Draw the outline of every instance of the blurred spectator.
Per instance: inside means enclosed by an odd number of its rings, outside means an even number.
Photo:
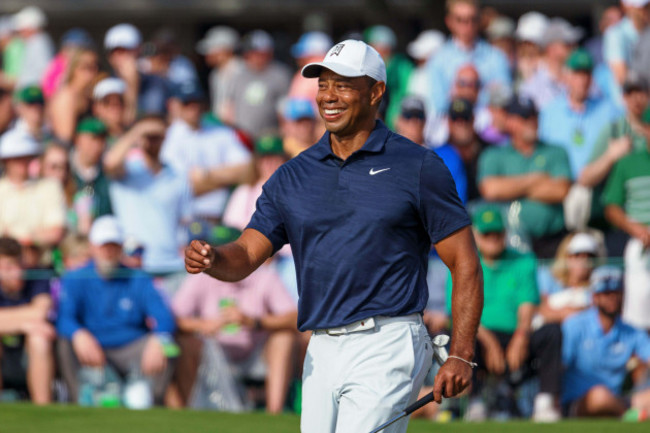
[[[511,146],[488,149],[480,156],[478,174],[479,189],[486,200],[512,202],[509,221],[520,234],[531,238],[533,250],[539,258],[549,258],[554,255],[558,245],[565,234],[562,203],[570,187],[571,170],[566,152],[562,149],[539,141],[537,135],[537,111],[532,100],[516,96],[508,105],[507,126],[511,136]]]
[[[407,88],[407,94],[418,96],[426,101],[429,97],[430,93],[426,64],[439,50],[445,42],[445,38],[442,32],[435,30],[425,30],[419,34],[417,38],[408,44],[407,49],[407,53],[416,61],[416,68],[412,71]]]
[[[72,143],[77,123],[81,117],[90,112],[93,88],[98,71],[98,56],[94,51],[86,49],[74,51],[69,61],[67,70],[60,86],[52,97],[48,106],[48,115],[53,133],[57,138],[65,143]]]
[[[401,101],[407,93],[407,89],[411,74],[414,68],[412,63],[407,57],[400,53],[396,53],[397,43],[397,39],[393,30],[386,26],[378,25],[367,29],[364,33],[366,43],[375,48],[385,62],[387,75],[387,80],[386,84],[387,92],[385,96],[386,100],[381,102],[387,104],[384,118],[387,124],[392,130],[395,126],[395,121],[400,111]]]
[[[126,83],[127,89],[125,93],[126,113],[125,119],[127,124],[133,121],[137,113],[152,114],[166,113],[166,104],[171,92],[169,81],[164,78],[151,74],[141,73],[138,69],[137,57],[142,39],[140,33],[137,28],[130,24],[123,23],[112,27],[106,33],[104,40],[104,47],[107,52],[107,59],[114,76],[121,79]]]
[[[10,125],[13,120],[14,113],[13,108],[13,103],[12,98],[11,91],[0,86],[0,134],[6,132]]]
[[[424,133],[424,129],[426,117],[424,100],[416,96],[406,96],[402,101],[399,115],[396,121],[395,131],[399,134],[419,145],[425,146]]]
[[[227,118],[227,96],[234,83],[235,77],[243,71],[244,67],[242,60],[234,54],[239,42],[239,35],[235,30],[229,27],[222,26],[218,26],[210,29],[202,40],[199,41],[196,47],[197,52],[204,56],[206,64],[211,69],[209,78],[210,94],[210,98],[212,102],[212,111],[214,115],[223,120],[225,115]]]
[[[580,48],[571,53],[566,61],[567,71],[566,76],[567,92],[545,106],[540,113],[539,135],[541,140],[564,148],[568,154],[571,166],[571,179],[577,179],[585,166],[596,142],[600,128],[593,125],[603,125],[608,124],[620,114],[610,102],[604,99],[588,96],[592,80],[593,60],[587,51]]]
[[[314,109],[314,101],[305,99],[289,98],[281,105],[283,109],[281,115],[282,120],[280,127],[281,134],[283,138],[283,146],[285,153],[291,157],[295,157],[300,153],[313,145],[319,137],[317,137],[319,124],[317,115]]]
[[[7,387],[18,384],[26,378],[26,384],[32,401],[37,404],[47,404],[51,402],[51,384],[54,377],[54,364],[52,345],[55,335],[54,328],[48,323],[47,318],[52,302],[47,281],[27,278],[21,263],[21,246],[15,239],[0,236],[0,366],[0,388]],[[23,362],[26,355],[28,362]]]
[[[532,330],[532,319],[539,301],[536,279],[536,262],[533,256],[521,254],[505,247],[505,228],[499,207],[484,205],[478,207],[473,213],[474,234],[482,263],[484,279],[485,301],[478,334],[478,345],[475,359],[479,366],[471,392],[472,396],[466,415],[467,419],[477,421],[486,418],[486,408],[481,401],[482,383],[488,373],[494,374],[505,380],[511,388],[518,386],[528,377],[535,375],[539,376],[540,390],[535,398],[533,419],[537,421],[557,421],[561,416],[555,405],[560,396],[561,366],[561,331],[559,325],[548,325],[536,330]],[[508,402],[512,397],[511,393],[501,396],[505,401],[497,401],[497,410],[516,413]],[[447,285],[447,305],[451,305],[451,278]]]
[[[604,62],[603,53],[603,36],[607,30],[607,29],[616,24],[623,18],[623,12],[619,6],[608,6],[603,12],[598,23],[598,33],[585,42],[584,46],[593,58],[596,64],[600,64]]]
[[[518,83],[523,83],[530,79],[536,72],[542,57],[544,37],[549,20],[545,15],[535,11],[531,11],[520,16],[515,32],[515,36],[517,40],[516,63],[517,70],[515,77]]]
[[[71,155],[71,171],[75,186],[72,210],[74,215],[73,231],[88,235],[92,223],[95,218],[112,213],[112,208],[109,193],[109,179],[104,173],[102,165],[102,159],[106,146],[107,128],[99,119],[88,117],[81,120],[78,125],[74,142],[74,149]]]
[[[125,95],[126,89],[126,84],[120,79],[112,77],[108,77],[103,79],[96,84],[93,90],[93,97],[92,112],[94,116],[105,124],[107,129],[107,141],[110,146],[126,131]]]
[[[48,20],[42,10],[34,6],[27,6],[19,11],[14,17],[14,28],[24,43],[24,47],[20,63],[20,68],[16,78],[15,86],[21,88],[30,85],[39,85],[43,75],[50,61],[54,55],[54,45],[50,37],[44,30]]]
[[[214,338],[225,353],[230,371],[236,379],[257,378],[261,371],[265,379],[266,407],[269,413],[280,413],[283,409],[292,370],[293,356],[297,333],[297,311],[295,303],[288,294],[278,275],[270,265],[264,265],[247,278],[235,283],[218,281],[203,274],[188,277],[174,298],[172,305],[182,331],[198,333],[207,338]],[[232,236],[222,236],[218,227],[210,244],[218,245],[237,239]]]
[[[510,70],[514,70],[516,50],[514,35],[515,29],[515,23],[511,18],[504,16],[497,16],[491,20],[485,32],[489,43],[500,50],[506,57],[510,66]]]
[[[311,101],[314,106],[318,87],[317,80],[308,79],[302,76],[301,71],[303,67],[309,63],[322,61],[326,53],[333,45],[331,38],[323,32],[314,31],[305,33],[301,36],[297,43],[292,46],[291,53],[295,60],[298,70],[293,76],[288,96],[291,98],[305,99]]]
[[[650,198],[648,194],[650,187],[650,143],[645,150],[626,155],[616,163],[608,179],[603,196],[603,201],[605,205],[605,215],[612,224],[626,232],[631,237],[625,249],[625,286],[627,291],[623,311],[623,319],[628,323],[645,330],[650,330],[650,276],[650,248]]]
[[[496,84],[509,86],[511,82],[510,73],[507,58],[501,51],[482,40],[478,38],[478,9],[476,0],[447,0],[447,14],[445,22],[451,33],[451,37],[429,63],[429,83],[431,90],[429,112],[436,112],[441,113],[447,110],[450,97],[457,96],[450,93],[453,81],[459,68],[469,63],[474,64],[479,74],[485,90]],[[479,98],[478,105],[484,105],[487,101],[487,92]]]
[[[11,90],[20,67],[20,57],[25,44],[15,34],[13,16],[8,15],[4,15],[0,17],[0,48],[2,69],[0,69],[0,89]]]
[[[270,35],[262,30],[255,30],[245,36],[243,44],[245,67],[243,71],[233,77],[232,84],[227,91],[227,109],[222,119],[227,123],[235,125],[254,138],[277,130],[278,124],[276,109],[279,100],[287,94],[290,85],[291,73],[287,67],[273,60],[274,42]]]
[[[29,163],[41,153],[41,147],[32,137],[19,129],[5,133],[0,139],[0,160],[4,167],[4,172],[0,182],[0,232],[13,237],[24,244],[34,244],[46,248],[55,245],[63,238],[65,230],[65,199],[62,187],[57,181],[50,179],[31,180],[28,176]]]
[[[59,52],[48,65],[44,73],[40,83],[43,90],[44,96],[48,99],[53,96],[61,85],[64,79],[69,66],[70,61],[78,50],[91,50],[95,49],[93,40],[87,32],[80,28],[73,28],[65,32],[61,39],[61,48]]]
[[[69,158],[69,149],[61,144],[53,143],[48,143],[40,159],[40,177],[54,180],[60,184],[64,193],[66,208],[66,223],[67,228],[75,228],[74,213],[72,209],[74,198],[76,191],[76,186],[71,174]]]
[[[641,383],[629,399],[623,395],[622,390],[628,364],[632,357],[636,357],[647,369],[650,364],[650,340],[646,333],[633,327],[621,320],[620,314],[623,294],[623,283],[620,269],[609,267],[600,267],[594,271],[591,280],[594,307],[569,318],[563,323],[563,361],[565,368],[563,398],[563,403],[570,415],[591,417],[600,416],[621,416],[630,405],[633,410],[631,414],[634,420],[641,420],[644,413],[650,412],[650,391],[647,387],[647,383]]]
[[[485,122],[484,128],[480,130],[479,135],[482,140],[489,144],[500,146],[506,145],[509,141],[509,137],[507,132],[506,123],[507,116],[506,107],[512,96],[512,92],[508,88],[501,86],[495,86],[490,90],[490,94],[486,116],[489,120]]]
[[[546,26],[542,40],[544,49],[544,53],[533,75],[520,86],[520,94],[532,98],[538,108],[542,110],[550,103],[566,93],[564,70],[570,54],[582,36],[582,30],[573,27],[565,20],[561,18],[553,18]]]
[[[205,95],[198,84],[194,82],[186,82],[178,88],[175,97],[180,102],[179,117],[170,126],[162,146],[161,160],[173,168],[176,172],[186,175],[194,196],[192,207],[192,214],[195,219],[213,225],[219,224],[229,194],[228,187],[250,180],[250,161],[250,155],[232,128],[225,126],[212,126],[206,127],[201,125],[201,116],[205,103]]]
[[[617,83],[622,86],[629,68],[632,61],[633,51],[641,33],[647,28],[650,19],[646,7],[650,1],[646,0],[621,0],[625,16],[617,23],[609,27],[604,33],[603,48],[603,56],[610,68]]]
[[[110,194],[113,210],[123,228],[127,241],[144,246],[143,267],[145,271],[162,274],[183,270],[182,246],[186,240],[185,229],[191,215],[191,202],[192,194],[186,175],[161,162],[160,153],[167,129],[165,121],[161,117],[149,116],[143,118],[121,137],[104,156],[104,171],[112,180],[110,187]]]
[[[177,36],[174,31],[168,28],[162,28],[155,33],[151,41],[145,44],[142,49],[144,57],[140,64],[144,72],[162,77],[166,79],[174,85],[179,85],[185,82],[198,80],[198,76],[195,68],[192,62],[185,56],[181,54],[177,42]]]
[[[650,45],[650,27],[646,27],[640,34],[637,43],[635,44],[631,58],[630,68],[633,70],[646,80],[646,82],[650,83],[650,49],[648,48]]]
[[[96,220],[90,232],[90,237],[92,261],[84,267],[67,273],[62,279],[62,291],[57,322],[59,340],[57,349],[61,371],[73,401],[78,401],[79,389],[78,373],[81,366],[99,368],[109,365],[122,377],[140,372],[151,378],[151,390],[156,403],[161,404],[168,383],[173,372],[172,363],[167,360],[164,347],[172,343],[171,336],[175,329],[174,319],[171,311],[153,285],[151,278],[142,272],[127,268],[120,263],[124,238],[117,220],[111,216],[105,216]]]
[[[69,233],[63,240],[60,245],[64,267],[65,270],[69,271],[79,269],[86,265],[91,258],[90,248],[91,247],[87,236],[76,233]]]
[[[449,140],[446,144],[436,149],[436,153],[441,157],[450,170],[454,179],[459,196],[464,203],[480,198],[477,181],[477,173],[479,156],[487,146],[478,136],[474,130],[474,108],[470,101],[462,99],[454,99],[451,103],[448,116],[449,132]]]
[[[44,127],[45,110],[43,93],[39,87],[35,86],[27,86],[16,91],[14,96],[15,110],[17,118],[13,126],[13,129],[29,134],[31,137],[40,142],[45,138]]]

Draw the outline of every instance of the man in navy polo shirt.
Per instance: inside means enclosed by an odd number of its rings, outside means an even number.
[[[239,240],[216,248],[195,240],[186,250],[186,270],[191,273],[205,272],[220,280],[235,281],[244,278],[288,242],[294,253],[299,291],[298,327],[313,332],[304,364],[301,431],[331,433],[370,431],[412,403],[431,364],[432,346],[421,316],[428,300],[426,280],[427,256],[432,242],[451,271],[453,282],[453,331],[449,359],[437,375],[433,393],[436,401],[459,394],[469,384],[476,331],[482,307],[482,275],[467,216],[445,164],[432,152],[388,130],[382,122],[376,120],[378,108],[385,91],[386,68],[378,53],[361,41],[347,40],[332,47],[322,62],[308,64],[302,71],[303,77],[318,78],[317,105],[327,131],[317,143],[278,169],[264,186],[255,213]],[[386,432],[406,432],[406,419],[387,427]]]

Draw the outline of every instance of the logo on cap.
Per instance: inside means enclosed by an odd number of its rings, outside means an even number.
[[[331,51],[330,57],[334,56],[334,55],[338,56],[342,50],[344,48],[345,44],[337,44]]]

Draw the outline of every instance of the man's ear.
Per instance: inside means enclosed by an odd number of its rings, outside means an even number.
[[[371,98],[370,101],[371,105],[376,105],[378,106],[382,99],[386,91],[386,84],[381,81],[377,81],[372,87],[370,91]]]

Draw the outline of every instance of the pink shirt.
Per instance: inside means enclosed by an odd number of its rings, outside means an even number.
[[[276,271],[270,265],[262,265],[259,269],[240,282],[232,283],[219,281],[203,273],[188,276],[181,287],[172,300],[172,308],[177,317],[197,317],[209,319],[218,318],[220,314],[220,302],[224,299],[232,300],[237,307],[248,317],[259,318],[269,314],[276,315],[286,314],[297,309],[295,303],[291,298]],[[264,331],[256,331],[241,326],[236,332],[229,333],[223,330],[216,335],[216,339],[231,360],[239,360],[246,359],[257,345],[263,342],[268,334]]]
[[[54,95],[58,89],[64,77],[68,62],[67,58],[62,54],[58,54],[49,64],[43,75],[41,85],[43,94],[46,99],[48,99]]]

